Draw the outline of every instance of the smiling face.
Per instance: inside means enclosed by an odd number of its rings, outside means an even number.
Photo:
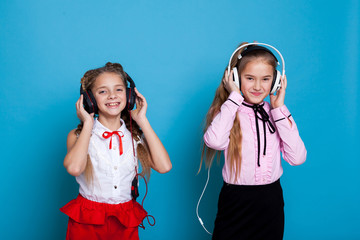
[[[110,72],[104,72],[99,75],[96,79],[94,84],[91,90],[96,100],[99,111],[99,116],[102,115],[106,117],[115,117],[120,116],[121,112],[126,106],[126,87],[123,80],[119,74]]]
[[[274,67],[261,59],[257,59],[248,62],[245,66],[240,75],[241,77],[241,91],[243,95],[246,102],[252,104],[258,104],[262,103],[265,98],[269,95],[271,88],[274,72]]]

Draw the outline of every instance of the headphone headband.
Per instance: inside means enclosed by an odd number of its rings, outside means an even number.
[[[255,47],[255,45],[251,45],[251,46],[246,47],[246,49],[245,49],[238,55],[238,59],[240,59],[245,56],[252,52],[259,50],[264,51],[268,53],[275,58],[277,64],[280,65],[280,64],[277,58],[273,53],[273,52],[268,49],[268,48],[261,46],[256,45]]]
[[[274,47],[268,44],[262,43],[247,43],[237,48],[232,54],[229,61],[228,68],[228,75],[230,75],[231,61],[236,52],[241,49],[246,47],[254,45],[257,46],[266,46],[271,48],[276,51],[279,55],[281,59],[282,63],[282,76],[286,75],[285,74],[285,62],[283,57],[281,53]],[[275,58],[277,61],[276,57]]]

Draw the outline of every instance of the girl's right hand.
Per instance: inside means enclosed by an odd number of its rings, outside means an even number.
[[[238,92],[240,95],[240,90],[235,84],[233,80],[233,70],[230,71],[230,75],[228,75],[228,70],[226,70],[225,73],[225,75],[222,81],[223,81],[223,85],[225,89],[229,92],[229,94],[234,91]]]
[[[78,118],[85,124],[85,123],[89,123],[93,124],[94,120],[94,113],[89,114],[84,108],[83,103],[83,96],[81,93],[81,95],[77,102],[76,103],[76,109]]]

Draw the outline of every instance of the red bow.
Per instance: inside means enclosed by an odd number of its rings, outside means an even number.
[[[102,136],[106,139],[110,138],[109,150],[110,149],[112,149],[112,135],[114,134],[118,136],[119,140],[119,147],[120,155],[124,154],[123,153],[122,139],[120,138],[124,137],[124,134],[120,131],[115,131],[111,132],[105,131]]]

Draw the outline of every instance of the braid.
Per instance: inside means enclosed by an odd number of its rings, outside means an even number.
[[[150,154],[149,150],[141,143],[138,143],[136,151],[142,167],[142,170],[140,174],[148,179],[150,178],[151,165]],[[131,129],[130,126],[130,117],[129,110],[128,112],[125,108],[122,112],[121,116],[125,123],[127,129],[131,130],[132,136],[135,141],[139,141],[140,140],[143,133],[142,131],[136,122],[131,119]]]

